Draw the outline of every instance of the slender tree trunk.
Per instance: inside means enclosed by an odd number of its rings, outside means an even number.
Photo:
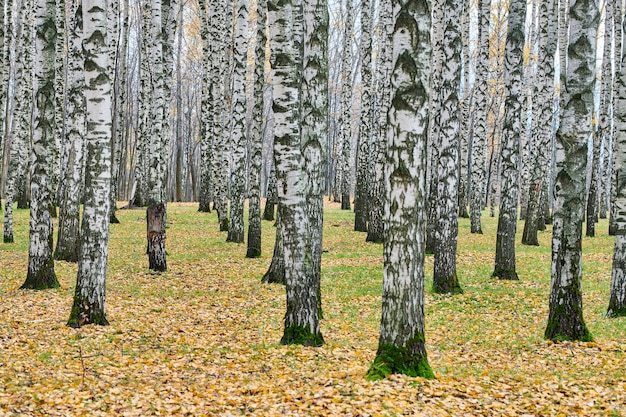
[[[10,136],[10,150],[7,175],[4,192],[5,200],[4,227],[4,234],[3,239],[5,243],[14,243],[13,226],[13,205],[17,192],[20,175],[24,170],[28,156],[27,152],[29,148],[26,144],[31,142],[31,108],[29,104],[32,102],[32,47],[32,22],[33,9],[32,2],[28,0],[23,0],[20,11],[21,35],[16,48],[16,52],[13,95],[16,97],[14,115]]]
[[[80,236],[80,208],[84,170],[83,154],[85,141],[86,120],[85,83],[83,48],[83,10],[79,4],[75,3],[71,7],[70,23],[68,65],[68,96],[66,112],[68,117],[66,142],[69,149],[68,165],[65,171],[64,185],[59,214],[59,230],[54,259],[75,262],[79,262]],[[93,94],[92,87],[89,92]]]
[[[211,76],[211,58],[214,51],[212,47],[212,39],[210,35],[210,25],[215,23],[215,7],[213,3],[207,11],[207,0],[199,0],[199,8],[201,27],[202,48],[203,52],[202,63],[203,74],[202,85],[201,114],[200,133],[201,137],[200,150],[200,181],[199,204],[199,211],[202,212],[210,213],[212,172],[211,164],[212,160],[212,147],[214,115],[213,79]],[[209,11],[211,16],[206,16]]]
[[[228,67],[231,45],[231,21],[227,18],[232,14],[233,2],[229,0],[218,4],[216,24],[211,26],[215,29],[212,38],[217,40],[218,51],[216,55],[215,71],[213,73],[213,85],[215,89],[213,96],[215,100],[213,132],[214,141],[213,158],[212,164],[215,189],[214,208],[217,212],[220,231],[228,231],[229,227],[228,221],[228,183],[227,172],[228,168],[229,136],[230,129],[227,121],[230,117],[226,117],[228,106],[228,96],[230,77]]]
[[[353,7],[353,0],[345,0],[344,32],[342,60],[342,90],[341,94],[342,106],[342,114],[340,122],[340,127],[342,136],[341,159],[342,163],[340,188],[341,192],[341,210],[350,210],[351,206],[350,198],[351,196],[351,177],[352,171],[351,167],[352,129],[352,93],[353,93],[351,65],[352,59],[352,40],[354,24]]]
[[[233,129],[231,133],[232,153],[231,195],[230,218],[227,241],[238,243],[242,243],[244,239],[244,205],[246,186],[246,158],[247,154],[246,127],[246,97],[245,86],[247,55],[248,18],[248,0],[238,0],[235,30],[234,55],[233,90]]]
[[[625,51],[621,51],[620,61],[616,63],[617,72],[616,79],[614,117],[616,132],[613,139],[616,141],[614,158],[617,178],[617,184],[615,204],[615,244],[613,258],[609,306],[607,312],[607,317],[621,317],[626,316],[626,168],[626,55]],[[626,20],[622,24],[622,33],[626,33]],[[616,13],[613,18],[619,19],[621,15]],[[616,37],[620,37],[620,31],[616,31]]]
[[[470,227],[471,233],[482,234],[481,219],[481,212],[484,206],[485,182],[485,162],[487,135],[488,78],[489,70],[489,27],[491,8],[491,0],[478,0],[479,25],[478,23],[479,38],[478,53],[475,85],[476,85],[473,121],[473,130],[471,154],[471,171],[469,188],[470,212]]]
[[[370,0],[361,0],[361,20],[362,24],[360,45],[361,53],[361,114],[357,153],[355,195],[354,206],[355,216],[354,231],[367,232],[368,212],[368,189],[370,185],[368,179],[368,172],[373,113],[372,98],[371,94],[372,86],[372,74],[371,61],[372,57],[371,20],[371,4]]]
[[[391,77],[393,61],[391,39],[393,32],[393,19],[391,2],[381,2],[379,11],[381,32],[380,39],[381,43],[377,68],[379,81],[378,114],[377,123],[375,132],[376,152],[371,155],[374,160],[372,174],[374,181],[372,188],[372,196],[370,200],[370,207],[367,242],[384,243],[384,229],[383,218],[385,191],[384,186],[384,170],[387,148],[387,117],[391,95]]]
[[[249,212],[247,250],[246,257],[252,258],[261,257],[261,203],[260,198],[261,182],[263,135],[264,94],[265,78],[264,70],[266,59],[265,54],[266,40],[266,24],[267,4],[265,0],[257,0],[257,12],[255,58],[254,70],[255,76],[253,96],[254,96],[254,105],[250,144],[251,163],[250,170]]]
[[[149,269],[156,271],[163,271],[167,270],[165,246],[166,187],[167,163],[167,148],[169,133],[165,120],[169,115],[164,85],[166,81],[165,54],[166,49],[164,45],[167,41],[163,24],[168,9],[161,0],[151,0],[151,11],[149,60],[153,83],[152,132],[150,139],[148,182],[147,235]]]
[[[276,2],[272,0],[268,2],[268,16],[272,54],[273,106],[275,122],[274,147],[284,254],[287,302],[284,332],[281,344],[301,344],[307,346],[319,346],[324,343],[319,327],[319,302],[317,289],[313,274],[307,273],[307,263],[312,261],[307,246],[309,235],[309,221],[305,208],[307,193],[304,160],[301,147],[301,102],[300,85],[302,78],[302,46],[303,26],[302,3],[298,0]],[[307,28],[314,16],[306,14]]]
[[[522,124],[522,117],[520,101],[522,90],[523,56],[524,42],[524,26],[526,11],[526,3],[521,1],[512,1],[509,6],[508,29],[505,62],[505,86],[506,90],[505,115],[503,130],[503,141],[501,151],[501,193],[496,248],[495,268],[492,276],[501,279],[514,280],[518,279],[515,260],[515,238],[517,222],[517,215],[519,180],[519,157],[520,135]]]
[[[595,0],[570,0],[569,21],[569,40],[567,48],[567,65],[561,75],[562,118],[557,135],[557,172],[555,192],[554,220],[552,246],[552,266],[549,314],[545,337],[552,340],[580,340],[587,341],[593,339],[583,320],[582,297],[582,224],[584,216],[584,197],[586,179],[588,140],[593,109],[593,95],[595,80],[595,39],[599,18],[599,12]],[[559,38],[565,43],[565,37]]]
[[[459,93],[462,70],[461,66],[462,32],[461,22],[463,10],[463,3],[456,0],[446,0],[444,16],[443,64],[441,76],[441,83],[439,92],[437,126],[438,138],[432,138],[438,142],[438,163],[436,167],[436,180],[437,194],[437,210],[435,230],[434,265],[433,290],[437,293],[462,293],[456,270],[456,254],[458,235],[458,206],[459,166],[460,104]]]
[[[34,114],[33,144],[31,190],[30,235],[28,270],[27,278],[21,289],[42,289],[60,287],[55,273],[53,257],[53,228],[50,208],[54,197],[50,182],[52,167],[52,149],[55,145],[54,134],[54,112],[55,94],[54,81],[55,59],[56,27],[55,19],[56,7],[54,0],[37,0],[35,4],[35,24],[36,29],[34,71],[35,75],[34,82],[35,99]]]
[[[610,189],[609,196],[609,235],[615,235],[617,226],[616,223],[615,200],[617,197],[617,168],[615,164],[615,149],[617,141],[616,133],[616,123],[613,123],[611,136],[612,140],[611,153],[613,157],[609,165],[609,171],[607,174],[607,181],[606,188]],[[614,61],[616,64],[621,62],[621,51],[624,46],[622,39],[624,35],[624,31],[622,27],[623,14],[622,7],[622,2],[616,1],[612,3],[614,8],[613,12],[614,18],[613,25],[615,36]],[[618,78],[614,76],[613,81],[612,107],[615,115],[618,92],[617,82]]]
[[[277,203],[277,189],[275,168],[275,164],[272,160],[272,164],[269,175],[268,180],[266,204],[265,205],[263,217],[264,220],[273,221],[275,212],[275,207]]]
[[[368,379],[381,379],[392,373],[400,373],[428,378],[435,377],[427,361],[424,330],[424,250],[426,173],[425,166],[427,150],[428,114],[429,103],[428,96],[430,52],[430,3],[426,0],[411,0],[404,2],[393,0],[393,5],[395,20],[393,50],[394,79],[401,79],[404,83],[394,83],[392,94],[393,99],[389,112],[389,150],[385,167],[386,200],[385,205],[386,236],[384,245],[383,298],[379,343],[376,357],[367,374]]]
[[[86,324],[109,325],[106,316],[105,301],[111,180],[111,149],[110,145],[112,130],[112,82],[108,68],[110,57],[107,48],[107,16],[100,0],[83,0],[83,20],[85,24],[85,39],[83,46],[85,53],[85,88],[87,129],[86,134],[86,157],[84,211],[81,234],[81,247],[74,301],[68,322],[70,327],[80,327]]]
[[[433,93],[429,97],[429,138],[439,138],[439,124],[435,122],[438,118],[437,112],[440,108],[442,77],[444,62],[444,50],[443,46],[444,38],[445,0],[434,0],[433,5],[433,20],[430,89]],[[436,245],[437,210],[438,204],[438,177],[439,139],[428,140],[427,162],[428,166],[427,175],[428,184],[426,190],[427,196],[426,247],[426,254],[434,254]]]
[[[554,104],[554,62],[557,45],[557,38],[553,35],[557,32],[558,20],[558,0],[545,0],[540,2],[539,21],[539,54],[538,73],[536,78],[537,92],[537,98],[533,110],[533,145],[531,149],[531,160],[532,166],[528,194],[528,205],[525,220],[522,240],[522,244],[539,246],[538,231],[540,227],[541,209],[544,187],[547,182],[551,153],[546,151],[551,148],[552,130],[552,119]]]
[[[280,205],[278,205],[276,220],[276,236],[272,259],[270,266],[262,279],[262,283],[269,283],[286,284],[285,271],[285,259],[283,242],[282,237],[282,224],[280,210]]]

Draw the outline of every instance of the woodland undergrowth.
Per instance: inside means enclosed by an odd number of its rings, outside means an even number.
[[[483,235],[470,235],[468,219],[460,219],[458,274],[464,294],[449,296],[426,293],[426,346],[435,380],[397,376],[374,382],[366,381],[365,375],[374,358],[378,342],[382,279],[382,246],[365,242],[365,234],[352,231],[353,214],[327,203],[325,218],[322,294],[324,317],[320,326],[326,344],[318,348],[280,345],[285,305],[284,287],[260,283],[271,259],[275,231],[271,222],[263,221],[263,251],[260,259],[245,259],[246,245],[225,242],[227,234],[219,232],[216,213],[199,213],[195,204],[169,204],[167,236],[168,272],[160,274],[149,273],[145,251],[145,211],[121,210],[116,213],[122,224],[111,225],[107,296],[108,326],[67,327],[76,277],[76,264],[55,263],[61,288],[47,291],[19,290],[27,270],[28,210],[15,210],[15,244],[0,244],[0,416],[147,416],[151,415],[366,416],[478,416],[626,416],[626,319],[604,318],[608,302],[613,238],[608,237],[606,220],[597,225],[598,237],[584,239],[584,316],[595,343],[552,343],[543,339],[548,311],[550,268],[550,230],[540,233],[540,247],[517,246],[518,283],[492,280],[496,220],[483,215]],[[426,288],[432,287],[432,256],[427,256]]]

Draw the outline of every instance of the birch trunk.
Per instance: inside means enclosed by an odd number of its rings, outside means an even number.
[[[75,262],[79,262],[80,226],[80,208],[84,170],[83,154],[85,139],[86,121],[85,82],[83,48],[83,11],[81,5],[76,2],[71,6],[70,23],[71,31],[68,35],[69,48],[68,61],[68,96],[66,112],[68,118],[66,144],[69,148],[69,157],[65,171],[64,184],[59,213],[59,230],[54,259]]]
[[[301,344],[307,346],[320,346],[324,341],[319,329],[319,304],[317,288],[312,274],[307,273],[311,260],[309,252],[307,255],[307,239],[309,239],[309,221],[305,208],[307,193],[307,180],[305,176],[305,163],[301,147],[301,96],[300,92],[303,38],[302,4],[299,0],[281,1],[269,0],[268,5],[268,15],[272,56],[273,106],[275,122],[274,135],[274,147],[284,254],[287,304],[284,333],[281,340],[281,344]],[[311,23],[312,16],[307,14],[307,28]]]
[[[586,179],[588,140],[594,103],[593,95],[595,80],[595,39],[599,18],[599,11],[595,0],[570,0],[569,19],[569,42],[567,42],[567,61],[566,70],[561,73],[562,118],[557,134],[556,153],[557,175],[556,180],[553,225],[551,286],[548,322],[544,337],[553,340],[580,340],[587,341],[592,339],[583,319],[582,292],[582,224],[584,216],[584,199]]]
[[[377,66],[379,83],[380,83],[377,109],[378,115],[375,133],[376,151],[373,155],[375,159],[373,173],[374,180],[369,217],[367,242],[384,243],[384,230],[383,217],[385,192],[384,187],[384,170],[387,147],[387,118],[388,110],[391,99],[391,74],[393,69],[391,37],[393,32],[393,20],[391,2],[381,2],[380,7],[380,28],[381,26],[379,61]]]
[[[352,84],[352,40],[354,24],[353,9],[353,0],[345,0],[344,31],[342,61],[342,90],[341,94],[342,106],[342,114],[340,122],[341,136],[341,160],[342,164],[341,175],[341,206],[342,210],[350,210],[351,206],[350,198],[351,196],[351,180],[352,168],[351,170],[352,126],[351,120],[352,114],[352,95],[353,91]]]
[[[84,209],[81,233],[79,265],[73,305],[68,323],[72,327],[80,327],[86,324],[107,325],[105,302],[109,228],[111,177],[111,149],[110,145],[112,130],[112,82],[110,78],[110,58],[107,40],[107,20],[106,9],[99,0],[83,0],[83,17],[85,37],[83,42],[85,78],[86,119],[87,123],[86,138],[86,155]]]
[[[166,69],[164,64],[165,44],[167,40],[164,35],[163,20],[167,11],[162,0],[151,0],[151,8],[149,61],[153,87],[151,134],[149,140],[148,186],[147,233],[149,268],[155,271],[163,271],[167,270],[165,247],[166,184],[167,166],[167,147],[169,132],[165,120],[169,115],[164,85],[166,81]]]
[[[27,278],[21,288],[28,289],[42,289],[60,287],[54,269],[53,252],[53,228],[50,208],[54,198],[51,181],[53,167],[51,163],[55,143],[54,136],[54,125],[55,91],[54,84],[56,29],[55,17],[56,11],[55,0],[37,0],[35,4],[35,25],[36,29],[34,69],[34,87],[35,95],[32,163],[29,256]]]
[[[524,26],[526,11],[526,2],[521,0],[512,0],[509,6],[508,29],[505,57],[505,118],[503,128],[501,155],[501,188],[496,247],[495,267],[492,277],[509,280],[517,280],[515,252],[515,237],[517,225],[517,215],[519,180],[519,150],[523,116],[521,111],[523,63],[524,35]]]
[[[265,54],[266,40],[266,23],[267,5],[266,0],[257,0],[257,18],[254,72],[255,76],[253,93],[254,101],[253,119],[252,123],[250,144],[249,205],[247,250],[246,258],[255,258],[261,256],[261,204],[260,200],[263,138],[264,93],[265,79],[264,71],[266,59]]]
[[[213,80],[210,76],[211,68],[211,59],[213,51],[212,44],[213,40],[210,35],[210,25],[215,23],[215,8],[212,3],[208,11],[206,0],[199,0],[199,8],[201,27],[202,49],[203,53],[202,60],[202,71],[203,75],[202,84],[201,115],[200,136],[201,134],[200,174],[199,211],[209,213],[211,212],[210,204],[211,200],[210,192],[212,184],[211,166],[214,113]]]
[[[368,193],[369,183],[368,179],[369,175],[368,170],[373,114],[372,99],[371,93],[372,87],[372,74],[371,61],[372,57],[371,20],[371,4],[370,0],[361,0],[361,37],[360,41],[361,57],[361,113],[359,135],[357,149],[356,178],[354,208],[355,214],[354,231],[367,232],[368,212]]]
[[[446,0],[444,7],[444,36],[442,46],[443,55],[440,90],[432,94],[439,94],[435,132],[439,135],[432,140],[437,141],[438,155],[435,174],[437,191],[435,235],[433,291],[437,293],[462,293],[456,270],[456,254],[458,235],[458,209],[459,163],[460,107],[459,93],[461,77],[462,23],[463,3],[456,0]]]
[[[246,137],[246,98],[245,85],[247,54],[248,16],[248,0],[238,0],[235,28],[233,84],[233,128],[230,136],[232,149],[232,164],[230,206],[230,220],[227,241],[241,243],[244,239],[244,205],[246,185],[245,181],[247,148]]]
[[[14,80],[15,109],[10,138],[10,150],[7,175],[4,194],[5,198],[4,229],[3,239],[5,243],[14,243],[13,226],[13,206],[18,189],[20,176],[27,162],[29,145],[31,141],[31,108],[28,104],[32,102],[32,52],[33,6],[31,1],[23,0],[20,13],[21,34],[18,46],[16,48],[16,58]]]
[[[531,150],[532,169],[530,175],[528,195],[528,205],[522,240],[522,244],[539,246],[538,231],[540,227],[539,223],[541,215],[541,204],[543,189],[549,175],[550,152],[545,151],[551,148],[554,100],[554,64],[557,47],[557,38],[553,34],[557,32],[558,20],[558,0],[545,0],[540,2],[539,9],[539,52],[538,73],[536,78],[537,98],[533,110],[533,129],[534,145]]]
[[[429,114],[430,36],[430,2],[422,0],[396,1],[392,3],[394,12],[392,99],[389,111],[388,150],[385,171],[386,198],[385,203],[385,233],[382,312],[378,352],[367,374],[368,379],[381,379],[392,373],[398,373],[429,378],[435,377],[427,361],[424,330],[424,253],[426,172],[425,168]]]
[[[607,312],[607,317],[619,317],[626,316],[626,53],[620,51],[621,56],[620,62],[616,62],[617,74],[616,87],[615,113],[614,117],[616,132],[614,137],[616,141],[614,158],[617,181],[615,205],[615,244],[613,258],[609,306]],[[620,32],[626,31],[626,20],[622,25],[622,31],[616,31],[616,37],[620,37]],[[618,20],[621,13],[614,16]]]

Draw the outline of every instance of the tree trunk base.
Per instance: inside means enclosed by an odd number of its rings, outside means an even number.
[[[220,222],[220,231],[225,232],[229,231],[229,221],[227,217]]]
[[[376,357],[366,375],[366,379],[372,381],[383,379],[392,374],[403,374],[412,377],[421,377],[431,379],[435,378],[433,371],[428,362],[423,339],[422,336],[421,341],[418,339],[413,339],[408,342],[406,347],[399,347],[389,344],[381,344],[378,349]]]
[[[497,278],[501,280],[508,280],[512,281],[519,280],[519,278],[515,270],[497,270],[492,273],[491,277],[493,278]]]
[[[90,306],[87,300],[75,300],[71,311],[67,326],[74,328],[78,328],[88,324],[102,325],[104,326],[109,325],[109,323],[105,316],[105,314],[101,309]]]
[[[41,290],[46,289],[59,288],[60,286],[54,270],[54,265],[53,260],[50,260],[47,265],[42,266],[35,274],[28,273],[26,280],[20,289],[28,289]]]
[[[433,280],[433,292],[440,294],[449,294],[454,295],[464,293],[459,283],[456,275],[453,276],[447,277],[437,278]]]
[[[285,328],[283,337],[280,342],[283,345],[291,345],[296,344],[309,347],[321,347],[325,342],[321,333],[314,334],[307,326],[293,325]]]
[[[3,239],[4,243],[14,243],[14,238],[12,234],[9,235],[5,234],[4,233]]]
[[[147,252],[149,261],[149,269],[153,271],[162,272],[167,271],[165,244],[165,217],[166,209],[164,203],[160,203],[149,207],[148,206],[146,220],[147,218],[147,234],[148,248]]]

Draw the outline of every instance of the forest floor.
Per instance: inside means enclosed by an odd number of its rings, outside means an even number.
[[[483,217],[485,235],[470,235],[468,219],[461,219],[458,252],[458,274],[465,293],[451,297],[426,293],[426,334],[428,357],[437,378],[433,380],[396,376],[372,383],[363,378],[374,358],[378,342],[382,278],[382,246],[365,242],[365,234],[352,231],[353,214],[328,203],[326,210],[322,290],[324,317],[320,325],[326,344],[319,348],[280,345],[285,304],[284,287],[260,283],[271,259],[275,230],[270,222],[263,222],[263,256],[258,259],[245,259],[246,245],[225,243],[226,234],[218,232],[216,213],[201,214],[193,204],[168,204],[168,273],[149,274],[145,252],[145,214],[141,211],[118,211],[121,224],[112,225],[107,288],[108,327],[87,326],[78,330],[67,327],[76,276],[76,265],[58,261],[55,268],[62,288],[43,291],[19,290],[27,271],[28,210],[16,210],[16,244],[0,244],[0,416],[147,416],[151,415],[364,416],[422,415],[427,416],[626,416],[626,319],[604,318],[608,300],[613,239],[607,235],[607,221],[599,222],[597,238],[584,238],[584,314],[595,343],[553,343],[542,339],[548,312],[550,269],[550,232],[541,232],[539,247],[517,246],[518,282],[501,282],[492,278],[497,219]],[[427,257],[426,289],[432,284],[432,256]]]

